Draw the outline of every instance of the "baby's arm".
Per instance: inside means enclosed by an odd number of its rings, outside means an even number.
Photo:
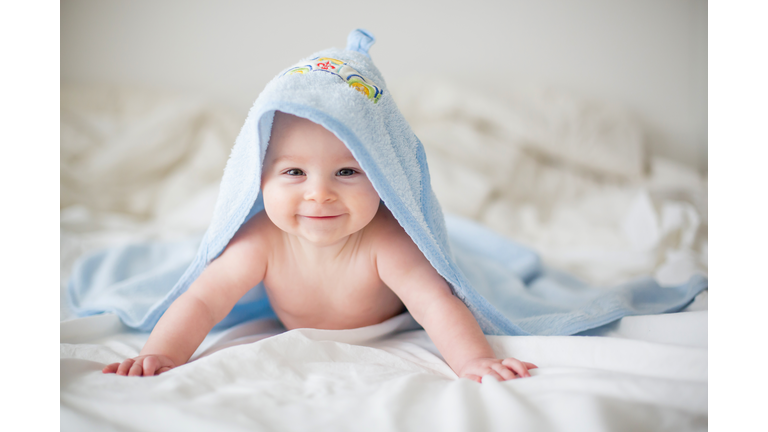
[[[158,322],[138,357],[104,367],[103,372],[134,376],[152,376],[186,363],[211,329],[229,313],[237,301],[250,289],[263,280],[266,270],[267,256],[257,224],[253,220],[241,228],[221,255],[210,264],[194,282],[187,291],[174,301]]]
[[[398,225],[399,232],[384,237],[381,246],[377,252],[377,265],[380,277],[401,299],[417,322],[423,326],[448,364],[460,377],[472,379],[479,383],[483,375],[491,375],[501,381],[515,378],[515,373],[522,378],[530,376],[528,369],[537,368],[533,364],[519,361],[513,358],[497,359],[474,317],[462,301],[453,295],[447,283],[436,271],[405,232]]]

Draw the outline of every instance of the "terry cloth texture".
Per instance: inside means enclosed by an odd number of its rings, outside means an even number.
[[[608,290],[589,287],[570,277],[544,269],[535,253],[469,221],[453,218],[445,219],[431,187],[427,162],[423,147],[389,95],[385,81],[367,53],[375,38],[362,29],[351,32],[347,48],[321,51],[276,75],[257,98],[235,143],[222,180],[212,221],[193,257],[191,244],[133,246],[103,251],[87,257],[77,264],[70,282],[70,298],[74,311],[82,316],[107,311],[117,313],[126,325],[149,332],[172,302],[188,288],[210,262],[222,252],[241,225],[264,208],[260,192],[261,167],[269,140],[275,110],[312,120],[335,134],[352,151],[382,200],[436,270],[447,280],[456,296],[465,303],[487,335],[570,335],[602,325],[628,315],[661,313],[680,310],[708,285],[705,277],[695,276],[682,286],[661,287],[649,277]],[[245,320],[274,315],[261,283],[244,297],[218,327],[234,325]]]

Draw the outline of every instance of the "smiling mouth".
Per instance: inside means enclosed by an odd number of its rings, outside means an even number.
[[[342,215],[336,215],[332,216],[302,216],[309,219],[320,220],[328,220],[340,217]]]

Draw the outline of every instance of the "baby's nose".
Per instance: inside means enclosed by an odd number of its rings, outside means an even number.
[[[307,183],[307,188],[304,195],[304,199],[314,201],[321,203],[333,201],[336,199],[336,194],[329,182],[323,179],[314,178]]]

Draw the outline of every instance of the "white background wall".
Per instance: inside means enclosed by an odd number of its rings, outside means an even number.
[[[429,73],[467,82],[487,92],[515,87],[549,86],[585,97],[623,105],[638,115],[648,129],[651,150],[707,171],[707,2],[702,0],[475,0],[470,2],[395,0],[373,3],[331,0],[257,1],[234,0],[218,1],[160,0],[149,1],[65,0],[61,2],[61,82],[135,85],[202,95],[246,112],[266,82],[279,71],[312,52],[332,46],[344,47],[349,30],[358,27],[369,29],[378,39],[370,54],[390,84],[405,80],[412,73]]]

